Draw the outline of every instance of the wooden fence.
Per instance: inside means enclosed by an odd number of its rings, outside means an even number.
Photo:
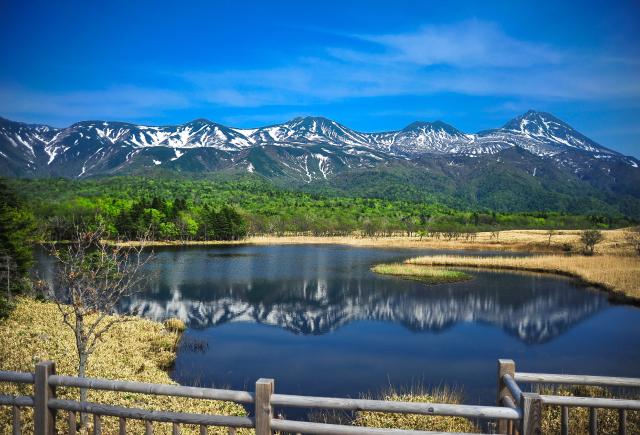
[[[454,416],[493,421],[497,421],[500,433],[531,435],[541,433],[542,405],[559,405],[563,407],[563,433],[567,433],[566,408],[572,405],[592,408],[592,434],[597,430],[596,408],[620,408],[620,433],[625,433],[625,411],[629,409],[640,410],[640,401],[612,399],[551,396],[522,392],[517,382],[546,384],[553,383],[640,387],[640,379],[524,373],[516,373],[514,361],[498,360],[498,406],[481,406],[454,404],[422,403],[275,394],[273,379],[258,379],[254,392],[221,389],[203,388],[98,379],[56,375],[54,362],[43,362],[36,364],[35,373],[0,371],[0,382],[33,384],[33,396],[16,396],[0,395],[0,406],[12,406],[12,435],[21,434],[21,408],[30,407],[34,408],[34,430],[37,435],[53,435],[56,431],[56,413],[66,412],[69,435],[76,435],[76,418],[78,413],[93,414],[93,434],[102,434],[102,416],[119,418],[119,434],[127,434],[127,419],[145,421],[145,435],[153,434],[153,422],[171,423],[174,435],[179,434],[181,425],[198,425],[201,435],[206,435],[209,426],[227,427],[230,434],[235,434],[237,428],[254,428],[257,435],[266,435],[275,432],[319,434],[386,434],[407,435],[436,434],[432,432],[392,429],[383,429],[280,419],[274,417],[274,407],[415,414],[433,416]],[[255,405],[254,417],[243,417],[175,412],[167,410],[150,410],[58,399],[56,395],[56,387],[65,387],[193,398],[204,400],[222,400]]]
[[[499,433],[514,434],[518,433],[529,434],[531,429],[526,425],[542,416],[542,406],[561,406],[560,430],[562,435],[569,435],[569,407],[581,407],[589,409],[589,435],[596,435],[598,431],[598,409],[617,409],[619,413],[618,426],[618,434],[625,435],[627,430],[626,415],[627,410],[640,410],[640,400],[632,400],[608,398],[549,395],[522,392],[517,382],[532,385],[582,385],[621,388],[640,388],[640,378],[631,378],[577,375],[515,372],[515,361],[500,359],[498,363],[498,403],[508,406],[514,406],[518,403],[524,415],[528,416],[523,422],[522,426],[518,427],[507,421],[500,421],[499,426]],[[533,422],[535,428],[540,434],[540,423]]]

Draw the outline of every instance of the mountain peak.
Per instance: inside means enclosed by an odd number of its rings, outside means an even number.
[[[463,135],[465,134],[451,125],[439,120],[431,122],[427,121],[416,121],[410,124],[401,130],[404,132],[408,132],[418,130],[423,130],[437,132],[443,132],[449,135],[457,136],[458,135]]]
[[[185,124],[188,125],[196,125],[200,126],[205,125],[210,125],[215,124],[215,123],[205,118],[198,118],[196,119],[195,119]]]
[[[305,125],[310,125],[314,123],[319,124],[331,124],[335,122],[328,118],[320,116],[301,116],[295,118],[288,123],[289,124],[295,123]]]
[[[545,126],[552,122],[556,124],[559,124],[567,128],[573,129],[566,123],[548,112],[538,111],[531,109],[524,113],[514,118],[507,122],[503,127],[505,129],[522,131],[521,125],[526,125],[530,123],[533,123],[537,125]]]
[[[504,125],[501,129],[521,136],[525,140],[529,140],[533,142],[543,142],[560,150],[573,149],[594,153],[617,154],[617,153],[602,146],[577,131],[567,123],[549,113],[532,110],[528,110],[527,112],[511,120]]]

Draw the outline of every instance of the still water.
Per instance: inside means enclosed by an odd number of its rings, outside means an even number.
[[[180,384],[252,389],[257,377],[275,378],[277,392],[283,393],[353,397],[395,386],[425,385],[462,387],[466,403],[492,403],[495,399],[495,374],[497,358],[513,358],[519,370],[594,374],[640,377],[640,308],[610,304],[607,295],[564,278],[535,274],[471,271],[475,279],[460,283],[428,286],[412,281],[377,275],[370,271],[371,264],[395,261],[436,251],[361,248],[323,245],[283,246],[247,246],[168,249],[158,250],[150,267],[154,272],[152,286],[121,305],[124,312],[133,310],[150,319],[180,318],[188,324],[172,375]]]

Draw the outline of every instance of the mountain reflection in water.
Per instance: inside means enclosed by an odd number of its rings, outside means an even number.
[[[427,286],[417,282],[376,275],[369,270],[372,263],[397,260],[419,254],[415,251],[381,250],[318,246],[292,246],[248,247],[228,248],[217,253],[202,249],[171,250],[159,252],[152,266],[157,274],[153,288],[123,302],[120,309],[124,312],[136,312],[155,321],[177,316],[193,328],[203,328],[239,321],[278,326],[297,334],[314,335],[325,334],[353,321],[370,320],[399,323],[413,331],[441,332],[459,323],[470,322],[489,324],[502,329],[525,343],[543,343],[567,331],[572,326],[608,306],[606,295],[598,292],[587,291],[570,280],[542,275],[473,271],[474,280],[461,283]]]

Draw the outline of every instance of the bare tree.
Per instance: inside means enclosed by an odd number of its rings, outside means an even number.
[[[7,254],[0,253],[0,274],[2,281],[6,286],[7,300],[10,301],[12,300],[12,291],[11,293],[12,280],[16,277],[17,273],[17,267],[15,262],[11,256]]]
[[[556,234],[556,232],[553,228],[549,228],[547,232],[548,240],[548,246],[551,246],[551,241],[552,237]]]
[[[75,237],[70,243],[60,246],[54,245],[51,249],[51,253],[58,263],[54,281],[46,287],[49,298],[55,301],[62,315],[64,323],[74,332],[78,357],[78,377],[85,377],[88,359],[99,344],[102,337],[116,324],[131,319],[123,316],[112,316],[116,311],[119,301],[139,289],[145,279],[142,269],[151,257],[152,253],[143,253],[146,238],[134,247],[115,244],[104,243],[102,237],[105,230],[84,231],[77,228]],[[80,401],[87,401],[87,389],[80,389]],[[89,416],[82,415],[82,426],[87,426]]]
[[[586,230],[581,233],[580,240],[584,246],[584,250],[585,254],[590,255],[594,255],[595,245],[601,242],[605,238],[602,232],[598,230],[593,229],[591,230]]]
[[[495,237],[496,242],[498,241],[500,234],[500,230],[496,229],[493,229],[490,234],[490,239],[494,239]]]

